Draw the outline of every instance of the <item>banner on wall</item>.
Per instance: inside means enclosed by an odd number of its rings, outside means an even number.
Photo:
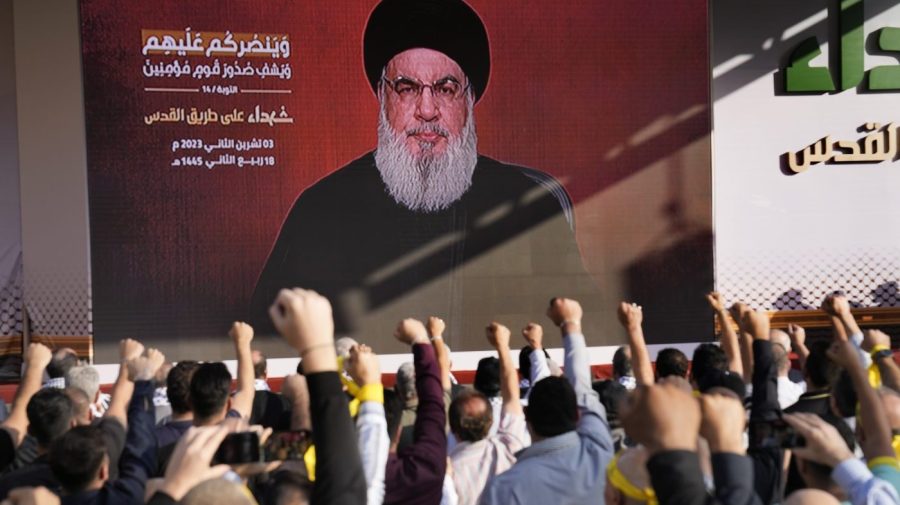
[[[550,296],[575,296],[584,303],[587,340],[594,346],[621,341],[615,310],[619,299],[643,304],[651,342],[691,342],[711,336],[711,321],[702,295],[712,287],[712,263],[706,1],[680,0],[646,10],[624,1],[602,4],[578,1],[522,9],[514,3],[450,0],[363,2],[159,2],[124,6],[110,0],[81,0],[89,183],[94,339],[98,360],[114,357],[114,343],[124,334],[139,337],[184,356],[221,357],[231,354],[223,336],[234,319],[249,320],[263,336],[273,332],[266,311],[280,288],[300,286],[317,290],[331,299],[338,333],[373,342],[380,353],[403,349],[390,337],[399,318],[438,315],[447,320],[449,344],[456,350],[486,349],[482,327],[495,318],[514,328],[541,318]],[[277,349],[276,339],[259,338],[260,347]]]
[[[900,213],[897,127],[900,123],[900,67],[897,63],[900,27],[900,6],[891,1],[876,0],[829,2],[808,0],[797,2],[717,2],[713,14],[713,71],[715,179],[716,283],[729,300],[740,299],[767,310],[808,310],[817,308],[825,296],[836,291],[844,291],[856,307],[900,308],[898,289],[900,270]]]

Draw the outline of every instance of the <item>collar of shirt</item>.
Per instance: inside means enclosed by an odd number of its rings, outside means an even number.
[[[540,457],[547,454],[567,448],[579,445],[580,439],[576,431],[571,431],[566,433],[545,439],[538,442],[534,443],[529,447],[523,449],[516,454],[517,459],[521,461],[529,458]]]
[[[63,377],[47,379],[49,380],[43,384],[42,388],[56,388],[63,389],[67,386],[65,384],[65,380]]]
[[[257,391],[270,391],[270,387],[265,379],[255,379],[254,384],[254,389]]]

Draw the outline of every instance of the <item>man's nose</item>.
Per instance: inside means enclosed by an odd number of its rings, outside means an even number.
[[[423,121],[433,121],[439,118],[440,114],[440,109],[436,103],[434,97],[433,92],[431,87],[426,87],[422,89],[421,93],[418,97],[416,105],[416,118]]]

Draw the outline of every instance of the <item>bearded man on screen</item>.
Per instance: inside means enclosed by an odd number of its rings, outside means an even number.
[[[266,309],[280,288],[300,285],[313,288],[332,300],[338,332],[388,337],[396,320],[412,313],[442,314],[464,340],[455,342],[466,347],[465,334],[480,346],[483,323],[501,315],[526,314],[545,304],[548,293],[561,291],[585,298],[593,296],[594,285],[584,270],[574,236],[574,217],[571,201],[562,186],[550,176],[537,170],[505,164],[478,154],[474,109],[485,91],[490,73],[490,50],[486,30],[478,14],[462,0],[382,0],[371,13],[363,36],[366,77],[379,101],[378,148],[323,178],[300,194],[283,225],[254,291],[251,317],[258,325],[267,323]]]

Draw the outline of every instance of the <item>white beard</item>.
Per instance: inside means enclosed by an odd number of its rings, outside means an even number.
[[[445,209],[459,199],[469,189],[477,159],[477,137],[475,131],[472,99],[467,96],[467,116],[464,128],[458,136],[451,138],[445,129],[431,123],[421,123],[412,130],[419,131],[431,131],[445,136],[448,140],[445,152],[441,154],[433,153],[433,142],[419,142],[420,152],[416,155],[411,154],[405,142],[411,131],[395,132],[387,121],[383,99],[381,103],[378,130],[378,146],[375,152],[375,162],[388,192],[396,202],[413,211],[434,212]]]

